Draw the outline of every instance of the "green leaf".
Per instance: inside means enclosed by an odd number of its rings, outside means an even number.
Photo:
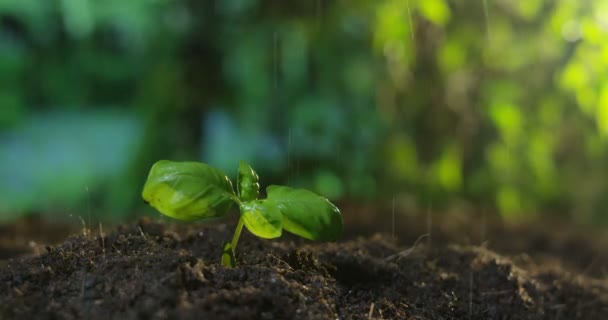
[[[271,202],[267,199],[262,200],[257,200],[241,203],[241,214],[244,223],[248,230],[258,237],[269,239],[280,237],[282,233],[282,215],[276,203]]]
[[[248,164],[243,161],[240,161],[238,172],[237,187],[241,201],[249,201],[256,200],[258,196],[259,192],[259,185],[258,181],[259,179],[257,174]]]
[[[294,189],[289,187],[272,185],[267,188],[268,199],[277,204],[283,216],[283,228],[290,232],[310,240],[331,241],[335,241],[341,236],[343,227],[341,215],[339,209],[328,200],[308,190],[302,189]]]
[[[232,268],[236,267],[236,262],[234,250],[231,243],[229,242],[225,242],[223,246],[223,250],[221,258],[221,265],[227,268]]]
[[[153,165],[143,189],[142,196],[144,200],[163,214],[177,219],[190,221],[195,220],[217,218],[226,214],[233,202],[234,192],[230,180],[219,170],[199,162],[175,162],[162,159]]]

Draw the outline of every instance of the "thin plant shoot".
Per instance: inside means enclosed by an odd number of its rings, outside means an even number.
[[[236,267],[235,251],[243,226],[258,237],[268,239],[280,237],[284,230],[310,240],[325,241],[335,241],[341,236],[343,227],[341,215],[339,209],[327,199],[305,189],[296,189],[285,186],[272,185],[266,188],[267,198],[259,200],[259,178],[255,171],[246,163],[241,161],[238,169],[237,190],[235,194],[231,180],[221,171],[204,163],[198,162],[177,162],[162,160],[153,165],[143,189],[142,196],[146,202],[163,214],[173,218],[188,221],[216,219],[225,216],[235,202],[239,207],[240,217],[232,241],[224,243],[221,264],[227,267]]]

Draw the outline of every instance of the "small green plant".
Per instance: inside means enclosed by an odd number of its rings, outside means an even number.
[[[240,217],[232,241],[224,244],[221,263],[228,268],[236,265],[234,251],[244,225],[255,236],[268,239],[280,237],[284,230],[310,240],[327,241],[335,241],[340,237],[343,228],[341,215],[339,209],[327,199],[305,189],[295,189],[285,186],[270,185],[267,189],[267,199],[258,199],[259,193],[258,174],[246,163],[241,161],[238,169],[237,186],[238,194],[234,192],[231,180],[221,171],[206,164],[198,162],[177,162],[162,160],[153,165],[141,195],[146,202],[163,214],[177,219],[189,221],[214,219],[224,216],[235,202],[240,208]]]

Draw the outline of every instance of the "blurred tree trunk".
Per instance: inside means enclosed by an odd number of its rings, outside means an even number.
[[[161,159],[169,159],[179,161],[198,161],[201,157],[200,152],[203,142],[203,118],[209,106],[213,104],[222,87],[221,78],[221,67],[219,50],[214,46],[219,42],[215,39],[218,23],[214,16],[213,3],[189,1],[186,9],[195,19],[191,19],[193,23],[182,38],[172,35],[158,35],[157,50],[152,50],[151,67],[138,86],[138,92],[134,102],[143,121],[143,132],[142,139],[135,156],[123,179],[124,188],[112,195],[108,208],[113,208],[119,211],[137,207],[141,200],[139,194],[152,164]],[[159,50],[172,50],[168,53],[156,54]],[[166,59],[158,61],[154,60],[159,56]],[[167,44],[168,40],[175,42]]]

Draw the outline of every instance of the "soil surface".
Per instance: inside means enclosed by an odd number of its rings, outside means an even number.
[[[234,224],[170,224],[143,219],[135,223],[117,227],[112,232],[73,236],[54,246],[32,246],[36,254],[5,259],[0,265],[0,319],[608,319],[608,285],[604,249],[592,235],[543,232],[525,229],[509,230],[504,227],[484,226],[485,241],[474,244],[472,230],[464,241],[455,241],[451,234],[463,234],[458,222],[430,227],[427,236],[399,228],[396,240],[390,233],[366,234],[353,227],[344,240],[337,243],[314,243],[286,234],[281,239],[261,240],[244,231],[236,250],[239,267],[228,270],[219,264],[223,242],[231,239]]]

